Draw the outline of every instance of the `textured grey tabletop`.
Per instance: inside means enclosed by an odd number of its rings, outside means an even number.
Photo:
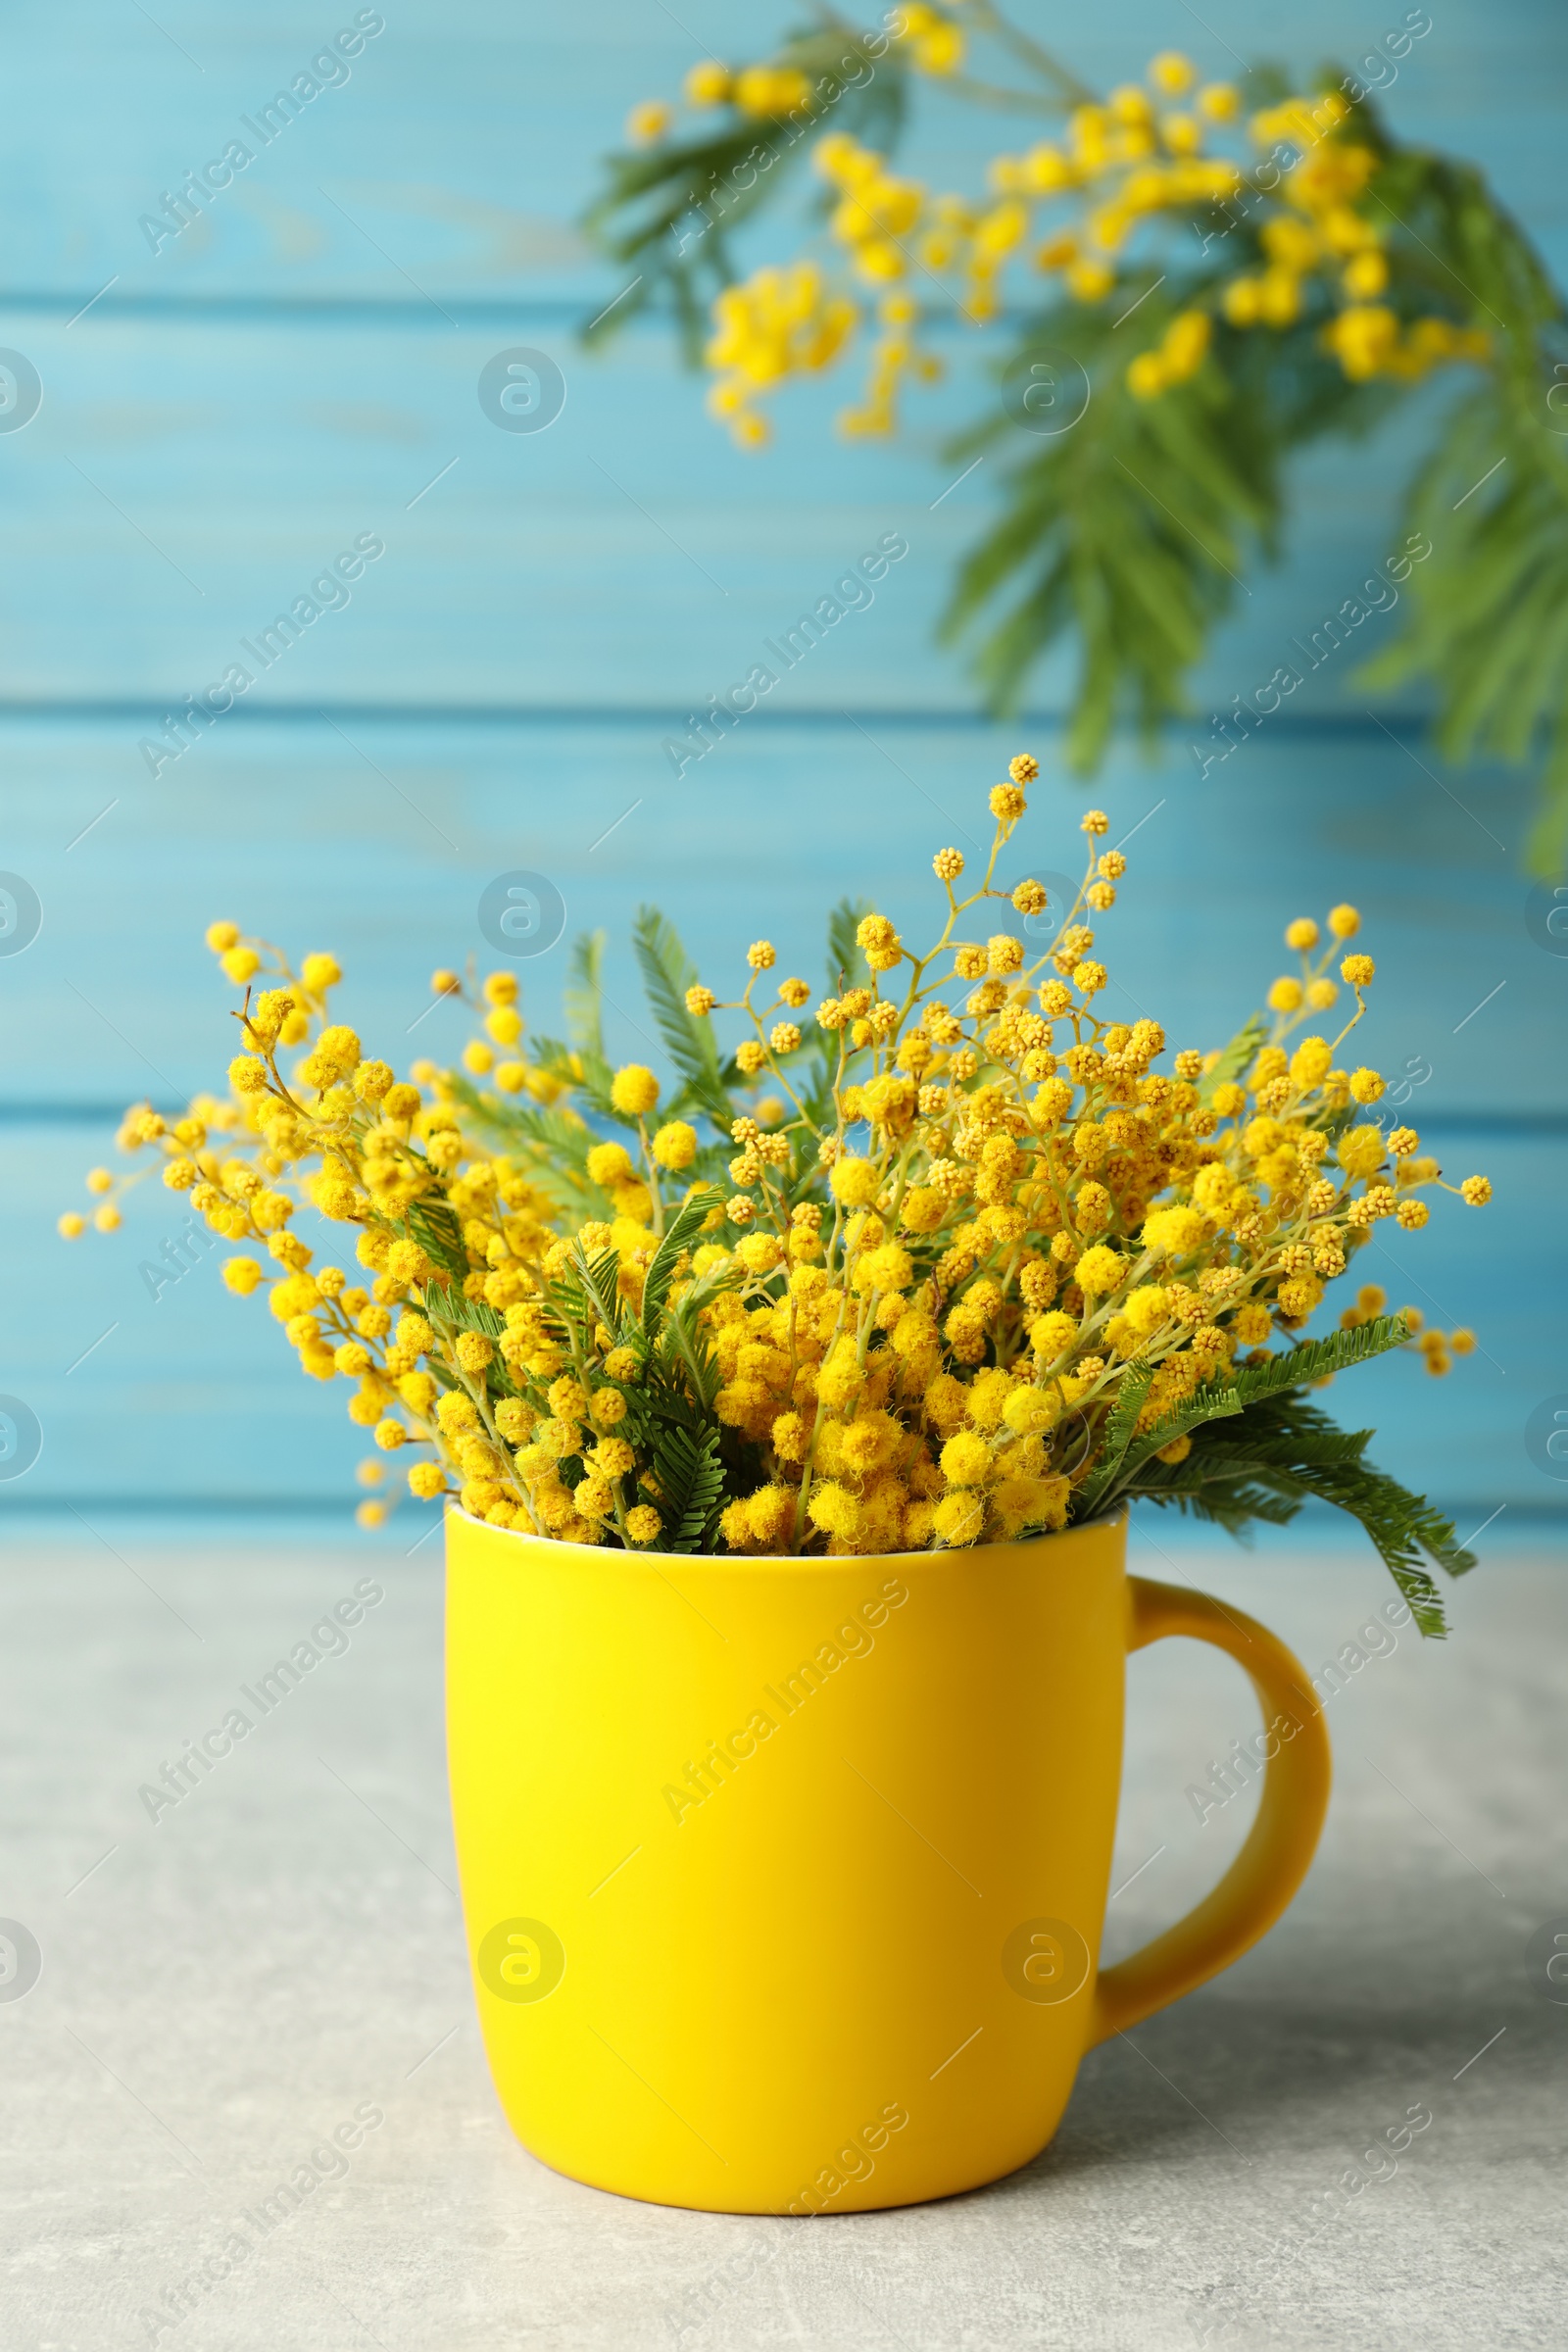
[[[37,1939],[42,1974],[23,1995],[1,1982],[3,2352],[100,2352],[146,2343],[197,2352],[467,2352],[467,2347],[960,2348],[1270,2346],[1491,2347],[1568,2345],[1568,2009],[1548,1999],[1538,1931],[1568,1924],[1568,1589],[1560,1543],[1509,1543],[1454,1593],[1450,1642],[1356,1638],[1392,1591],[1371,1554],[1312,1538],[1270,1541],[1256,1556],[1173,1538],[1160,1523],[1134,1538],[1134,1566],[1209,1588],[1262,1616],[1312,1667],[1353,1649],[1328,1709],[1339,1773],[1329,1828],[1308,1886],[1271,1937],[1219,1982],[1089,2058],[1054,2144],[1001,2185],[936,2206],[802,2223],[691,2214],[626,2202],[552,2175],[515,2144],[489,2091],[460,1937],[440,1737],[439,1549],[257,1533],[246,1545],[112,1529],[71,1547],[10,1540],[0,1585],[5,1835],[0,1910]],[[1249,1797],[1200,1816],[1186,1791],[1252,1722],[1237,1670],[1197,1644],[1170,1642],[1132,1662],[1126,1784],[1106,1949],[1129,1950],[1209,1885],[1244,1832]],[[137,1790],[366,1574],[386,1590],[353,1637],[188,1794],[151,1820]],[[263,2206],[317,2151],[324,2177],[285,2219]]]

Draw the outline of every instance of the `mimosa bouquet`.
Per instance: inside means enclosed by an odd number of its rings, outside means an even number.
[[[818,0],[774,47],[728,64],[699,56],[675,104],[656,97],[634,107],[586,217],[618,284],[583,330],[596,343],[662,314],[710,372],[709,408],[744,448],[764,447],[793,383],[857,368],[839,428],[863,440],[912,429],[954,481],[976,471],[998,510],[957,565],[942,634],[973,643],[977,683],[994,710],[1017,709],[1033,665],[1064,640],[1077,657],[1065,747],[1072,764],[1091,772],[1123,723],[1152,732],[1192,710],[1187,685],[1254,563],[1274,556],[1294,518],[1293,457],[1312,444],[1362,438],[1403,407],[1419,457],[1404,494],[1404,610],[1365,674],[1368,683],[1430,682],[1438,742],[1448,757],[1539,761],[1543,795],[1531,860],[1554,874],[1568,839],[1568,690],[1553,632],[1568,590],[1568,313],[1541,254],[1472,163],[1401,140],[1385,106],[1435,22],[1414,7],[1365,56],[1298,82],[1261,62],[1214,81],[1175,48],[1153,55],[1142,79],[1100,91],[991,0],[903,0],[866,27]],[[1190,753],[1203,774],[1369,618],[1400,602],[1388,581],[1368,582],[1312,630],[1309,651],[1197,728]],[[991,384],[965,382],[971,421],[933,447],[920,390],[956,364],[969,337],[996,349]],[[951,184],[956,107],[1004,118],[963,185]]]
[[[1350,906],[1286,929],[1298,964],[1226,1047],[1168,1053],[1158,1021],[1110,1019],[1097,924],[1112,911],[1128,863],[1091,809],[1083,879],[1071,904],[1054,907],[1041,881],[999,879],[1039,767],[1021,755],[988,796],[995,837],[977,884],[955,847],[933,858],[940,900],[934,944],[912,949],[885,914],[845,903],[829,924],[829,990],[819,998],[759,939],[740,995],[721,1003],[657,911],[638,918],[636,951],[675,1078],[604,1054],[595,938],[578,943],[566,1043],[525,1031],[514,973],[435,974],[436,993],[471,1004],[479,1031],[451,1070],[421,1061],[402,1080],[330,1012],[338,961],[317,953],[299,964],[222,921],[207,937],[242,1002],[226,1100],[203,1095],[180,1116],[135,1106],[119,1137],[238,1250],[223,1267],[231,1292],[264,1294],[308,1377],[347,1384],[349,1417],[374,1434],[370,1484],[405,1453],[412,1494],[538,1537],[672,1553],[885,1553],[1022,1539],[1119,1512],[1137,1496],[1242,1530],[1321,1497],[1361,1520],[1426,1632],[1443,1630],[1429,1560],[1455,1574],[1473,1564],[1441,1515],[1365,1461],[1369,1434],[1339,1431],[1309,1396],[1340,1370],[1407,1346],[1440,1375],[1474,1340],[1426,1330],[1368,1284],[1322,1338],[1306,1327],[1380,1222],[1424,1228],[1433,1191],[1484,1204],[1486,1177],[1448,1186],[1411,1128],[1379,1123],[1384,1079],[1344,1053],[1375,975]],[[89,1176],[104,1230],[143,1169]],[[343,1237],[324,1257],[297,1229],[302,1204]]]

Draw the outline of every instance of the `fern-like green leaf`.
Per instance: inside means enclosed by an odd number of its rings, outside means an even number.
[[[648,999],[667,1051],[694,1098],[726,1134],[734,1113],[722,1081],[716,1043],[710,1018],[694,1016],[687,1008],[684,996],[698,977],[672,925],[655,907],[640,907],[633,926],[634,945]]]
[[[655,1338],[680,1256],[703,1227],[710,1209],[708,1201],[700,1200],[683,1203],[667,1227],[645,1272],[642,1304],[642,1325],[646,1338]]]
[[[601,1324],[618,1340],[629,1318],[617,1289],[619,1254],[612,1248],[590,1257],[578,1241],[571,1248],[571,1264],[579,1285],[585,1317]]]
[[[827,973],[829,994],[836,996],[848,988],[866,987],[871,975],[857,938],[858,925],[873,910],[868,901],[844,897],[832,910],[828,926]]]
[[[432,1200],[412,1202],[408,1212],[410,1235],[460,1288],[468,1271],[467,1254],[457,1216],[444,1201]]]
[[[1117,1478],[1130,1444],[1152,1378],[1152,1369],[1129,1365],[1122,1379],[1101,1441],[1101,1459],[1097,1469],[1082,1491],[1079,1514],[1091,1517]]]
[[[1207,1104],[1220,1085],[1237,1082],[1250,1066],[1259,1049],[1267,1042],[1270,1026],[1261,1014],[1253,1014],[1222,1050],[1212,1069],[1204,1074],[1200,1086],[1200,1101]]]
[[[1399,1315],[1380,1316],[1352,1330],[1336,1332],[1280,1353],[1261,1365],[1233,1372],[1232,1383],[1243,1404],[1293,1389],[1306,1387],[1405,1343],[1410,1331]]]
[[[676,1553],[691,1553],[711,1548],[724,1485],[724,1466],[718,1453],[719,1438],[716,1426],[698,1439],[688,1428],[674,1427],[665,1429],[656,1443],[653,1470],[660,1492],[659,1506],[663,1525],[659,1541],[662,1549]]]
[[[1242,1533],[1248,1520],[1289,1521],[1314,1495],[1358,1519],[1389,1567],[1422,1633],[1438,1637],[1445,1630],[1441,1600],[1421,1554],[1456,1577],[1475,1564],[1472,1555],[1457,1544],[1451,1524],[1431,1505],[1365,1461],[1370,1432],[1343,1432],[1298,1388],[1255,1396],[1233,1419],[1195,1430],[1191,1450],[1179,1464],[1148,1459],[1125,1489],[1127,1494],[1197,1513]]]
[[[563,1004],[568,1034],[574,1046],[603,1064],[605,1057],[603,1031],[603,987],[602,972],[607,934],[601,929],[580,935],[572,945],[568,981],[563,992]]]
[[[1099,1507],[1102,1509],[1110,1498],[1130,1489],[1160,1449],[1207,1422],[1236,1415],[1243,1409],[1234,1385],[1222,1388],[1210,1384],[1200,1390],[1125,1450],[1120,1466],[1098,1497]]]

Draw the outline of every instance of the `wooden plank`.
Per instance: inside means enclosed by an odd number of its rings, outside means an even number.
[[[404,0],[350,66],[347,84],[321,90],[180,239],[153,254],[137,221],[186,171],[218,155],[270,99],[361,12],[285,6],[249,19],[202,1],[156,15],[93,0],[70,11],[33,11],[9,28],[15,87],[39,94],[70,89],[72,104],[16,107],[1,169],[13,284],[87,297],[117,272],[122,287],[409,295],[408,273],[436,293],[520,285],[545,273],[576,292],[602,282],[562,230],[595,183],[596,165],[634,100],[673,92],[696,55],[760,49],[795,17],[781,6],[739,17],[716,0],[669,19],[636,0],[589,0],[566,15],[477,0],[458,17],[429,0]],[[1451,0],[1404,62],[1389,98],[1395,123],[1409,137],[1437,137],[1481,161],[1524,219],[1562,229],[1554,109],[1563,83],[1563,20],[1549,0],[1513,0],[1508,9]],[[1304,74],[1326,56],[1354,61],[1383,26],[1346,0],[1301,20],[1298,11],[1234,3],[1183,25],[1183,39],[1207,74],[1237,74],[1240,61],[1282,60]],[[1095,84],[1135,76],[1173,32],[1170,9],[1146,0],[1072,25],[1035,1],[1018,15]],[[961,184],[1012,119],[954,108],[930,85],[922,89],[923,148]]]
[[[778,453],[754,458],[720,436],[662,338],[642,330],[597,360],[549,335],[567,380],[566,408],[549,431],[525,436],[497,430],[478,407],[477,376],[503,341],[501,330],[210,318],[154,323],[92,313],[74,326],[0,313],[0,341],[25,350],[45,381],[44,408],[27,430],[0,438],[11,558],[0,580],[0,704],[81,708],[135,701],[155,719],[239,665],[255,703],[316,708],[322,700],[515,707],[697,706],[761,662],[804,613],[852,605],[823,656],[789,678],[790,707],[971,708],[968,653],[932,644],[956,557],[991,520],[997,458],[958,484],[940,444],[984,394],[975,374],[943,389],[909,447],[854,449],[833,436],[831,417],[844,390],[812,385],[790,397]],[[1380,579],[1365,592],[1380,608],[1314,672],[1312,636],[1397,548],[1396,503],[1417,445],[1407,419],[1368,445],[1318,450],[1302,463],[1289,566],[1249,580],[1195,687],[1195,704],[1225,707],[1287,663],[1304,675],[1300,709],[1364,711],[1356,665],[1390,635],[1399,588]],[[1056,655],[1029,687],[1033,708],[1062,708],[1070,663]],[[385,550],[350,587],[329,578],[336,558],[379,538]],[[902,539],[908,551],[872,583],[850,576],[861,560]],[[300,640],[270,665],[263,636],[282,614]]]

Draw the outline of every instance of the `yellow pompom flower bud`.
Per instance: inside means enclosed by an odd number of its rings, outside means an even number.
[[[836,1161],[830,1172],[829,1182],[835,1197],[846,1205],[852,1207],[869,1206],[874,1202],[882,1183],[880,1173],[871,1162],[850,1155]]]
[[[1182,1256],[1197,1249],[1204,1237],[1205,1227],[1202,1215],[1194,1208],[1179,1204],[1150,1212],[1144,1221],[1142,1239],[1146,1249],[1172,1256]],[[1081,1284],[1081,1264],[1078,1273]]]
[[[422,1247],[413,1240],[405,1239],[391,1243],[386,1255],[385,1270],[398,1285],[423,1285],[429,1278],[432,1269],[430,1260]]]
[[[594,1146],[587,1154],[586,1166],[590,1181],[605,1189],[633,1180],[635,1176],[634,1166],[623,1145],[616,1142],[608,1142]]]
[[[1060,1414],[1060,1402],[1054,1392],[1027,1386],[1013,1388],[1003,1407],[1003,1419],[1009,1430],[1019,1437],[1039,1436],[1054,1426]]]
[[[1373,958],[1363,954],[1355,954],[1345,956],[1340,967],[1342,978],[1348,985],[1360,988],[1370,985],[1375,975],[1375,964]]]
[[[1464,1179],[1459,1189],[1462,1200],[1469,1205],[1485,1205],[1493,1199],[1492,1181],[1484,1175],[1476,1174]]]
[[[328,953],[320,952],[306,956],[301,966],[301,980],[304,987],[315,996],[341,982],[342,974],[336,958]]]
[[[357,1067],[362,1057],[360,1038],[352,1029],[342,1025],[333,1025],[322,1029],[317,1041],[315,1052],[323,1059],[344,1072],[351,1072]]]
[[[403,1424],[394,1418],[386,1417],[376,1423],[373,1432],[374,1444],[384,1451],[396,1450],[408,1442],[409,1434]]]
[[[239,1296],[250,1296],[264,1280],[264,1269],[258,1261],[246,1255],[225,1260],[222,1267],[222,1278],[226,1286]]]
[[[1349,1090],[1354,1102],[1365,1105],[1376,1102],[1386,1091],[1386,1083],[1380,1074],[1368,1067],[1362,1066],[1352,1074],[1349,1084]]]
[[[660,1084],[652,1070],[643,1065],[628,1064],[616,1071],[612,1081],[611,1096],[612,1103],[616,1110],[626,1115],[642,1115],[654,1109],[659,1100]]]
[[[654,143],[663,136],[672,120],[672,110],[663,101],[650,100],[635,105],[628,113],[625,122],[625,135],[629,143],[640,146]]]
[[[1148,78],[1154,87],[1169,96],[1180,96],[1192,87],[1197,77],[1195,66],[1182,54],[1171,49],[1159,53],[1151,61],[1148,71]]]
[[[857,1261],[854,1272],[854,1287],[859,1295],[874,1291],[885,1295],[901,1293],[908,1288],[914,1277],[913,1261],[907,1250],[898,1243],[888,1243],[863,1252]]]
[[[662,1520],[658,1511],[650,1504],[638,1504],[626,1512],[624,1523],[625,1534],[631,1543],[644,1546],[652,1544],[662,1531]]]
[[[701,61],[691,68],[684,80],[683,90],[688,103],[695,106],[714,106],[724,103],[730,95],[732,78],[729,69],[715,60]],[[638,1538],[643,1542],[652,1539]]]
[[[697,1154],[698,1141],[695,1129],[685,1121],[670,1121],[660,1127],[652,1139],[652,1155],[659,1165],[672,1171],[679,1171],[692,1164]]]
[[[860,1501],[846,1488],[835,1480],[818,1481],[813,1487],[808,1508],[811,1522],[826,1533],[851,1542],[858,1534],[861,1520]]]
[[[1295,1085],[1303,1091],[1321,1084],[1332,1064],[1332,1048],[1322,1038],[1307,1038],[1302,1040],[1291,1057],[1290,1075]]]
[[[1087,1296],[1100,1296],[1113,1292],[1122,1279],[1127,1267],[1127,1261],[1104,1245],[1096,1245],[1079,1259],[1074,1269],[1075,1279]]]
[[[437,1462],[421,1461],[412,1466],[408,1475],[409,1491],[418,1499],[434,1499],[445,1491],[446,1482],[444,1470]]]
[[[221,967],[231,982],[240,987],[251,979],[260,967],[260,957],[253,949],[242,946],[229,949],[220,959]]]
[[[231,949],[238,943],[240,936],[238,925],[227,921],[216,921],[208,927],[205,936],[206,945],[213,953],[220,956]]]
[[[228,1066],[228,1079],[236,1093],[246,1096],[258,1095],[267,1090],[268,1072],[266,1063],[256,1056],[241,1054],[232,1058]]]
[[[1147,1284],[1134,1289],[1129,1295],[1121,1310],[1132,1330],[1141,1337],[1147,1337],[1166,1322],[1169,1306],[1169,1293],[1165,1286]]]
[[[86,1218],[78,1211],[66,1211],[57,1220],[57,1230],[62,1238],[71,1239],[79,1238],[86,1230]]]
[[[984,1523],[984,1504],[971,1491],[959,1490],[951,1493],[935,1505],[931,1525],[942,1544],[950,1547],[964,1547],[977,1542]]]
[[[993,1466],[992,1451],[983,1437],[972,1431],[959,1431],[943,1446],[939,1464],[950,1486],[973,1487],[985,1484]]]

